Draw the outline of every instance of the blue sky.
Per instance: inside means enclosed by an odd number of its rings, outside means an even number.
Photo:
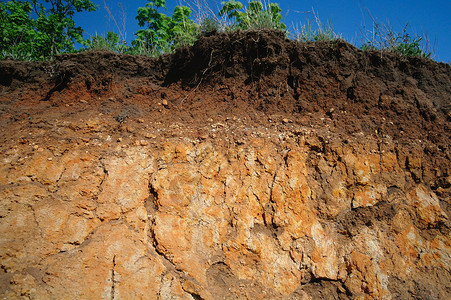
[[[320,0],[302,1],[293,1],[282,0],[278,1],[270,1],[279,3],[284,17],[283,21],[290,29],[293,25],[304,23],[308,20],[312,20],[313,16],[311,12],[313,8],[324,24],[330,20],[335,32],[340,34],[346,41],[359,45],[362,41],[361,34],[364,24],[370,29],[373,17],[381,23],[388,24],[397,32],[401,32],[408,22],[410,33],[428,37],[434,53],[434,59],[438,61],[451,62],[451,0],[427,1],[412,0],[406,1],[402,0],[398,1],[382,0],[375,1],[359,0],[340,0],[326,1]],[[126,34],[127,41],[134,39],[134,34],[139,28],[136,20],[137,8],[146,5],[147,0],[92,0],[98,7],[97,12],[79,13],[75,16],[76,23],[86,30],[86,36],[98,34],[105,35],[107,31],[119,32],[115,24],[109,17],[104,5],[104,1],[120,27]],[[166,0],[168,10],[163,12],[171,15],[176,4],[191,5],[195,0]],[[215,11],[220,5],[220,0],[198,0],[208,2],[210,7]],[[246,4],[247,0],[240,1]]]

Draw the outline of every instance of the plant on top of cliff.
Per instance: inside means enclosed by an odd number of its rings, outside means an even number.
[[[260,1],[250,1],[246,10],[241,2],[233,0],[230,0],[226,2],[222,2],[223,7],[219,10],[219,16],[227,16],[229,20],[232,20],[232,24],[230,29],[242,29],[240,30],[259,29],[286,30],[287,26],[282,21],[281,9],[277,3],[272,3],[264,4]]]
[[[82,42],[82,37],[83,29],[75,24],[73,17],[76,12],[89,11],[94,11],[96,8],[90,0],[34,0],[26,1],[13,0],[0,3],[0,58],[14,58],[14,56],[27,57],[31,59],[43,59],[56,54],[64,52],[75,52],[74,41]]]
[[[312,8],[311,14],[313,15],[313,21],[309,20],[304,24],[301,23],[300,26],[296,26],[294,29],[294,37],[297,41],[304,42],[327,41],[334,41],[338,39],[339,35],[334,32],[330,19],[327,23],[323,23],[319,17],[318,13]]]
[[[372,28],[369,30],[364,30],[363,37],[363,42],[361,49],[365,51],[370,50],[388,50],[399,54],[402,56],[414,56],[431,57],[432,51],[428,51],[428,42],[424,43],[424,38],[416,34],[410,34],[408,30],[409,23],[406,24],[401,32],[396,32],[391,25],[380,22],[373,18]]]
[[[138,14],[136,18],[140,26],[146,28],[138,30],[135,34],[137,38],[132,43],[133,47],[137,49],[150,49],[150,53],[159,54],[170,52],[177,47],[188,44],[193,44],[197,37],[198,27],[193,21],[189,19],[191,12],[190,8],[185,6],[176,6],[172,16],[167,16],[166,14],[159,12],[159,9],[166,9],[166,0],[153,0],[148,2],[145,6],[138,9]]]
[[[106,37],[97,34],[93,36],[88,40],[83,41],[83,45],[87,48],[85,49],[94,51],[99,50],[106,50],[119,53],[126,53],[130,47],[127,46],[125,41],[121,40],[119,34],[112,32],[108,31]]]

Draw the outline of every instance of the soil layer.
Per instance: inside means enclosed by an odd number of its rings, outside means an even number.
[[[0,295],[7,298],[97,298],[268,299],[447,299],[451,298],[450,225],[451,66],[420,57],[402,57],[393,53],[376,51],[362,52],[344,41],[300,43],[286,39],[282,33],[271,31],[241,31],[201,37],[192,47],[179,48],[174,54],[153,58],[98,52],[60,55],[47,62],[0,61],[0,152],[3,162],[0,172]]]

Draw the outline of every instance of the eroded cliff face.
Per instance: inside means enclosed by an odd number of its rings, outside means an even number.
[[[0,191],[0,294],[3,298],[58,299],[427,299],[447,299],[451,297],[450,270],[451,242],[449,228],[450,201],[449,118],[445,106],[430,100],[419,82],[401,95],[384,90],[377,106],[388,111],[406,99],[416,98],[403,116],[418,128],[397,123],[396,119],[380,120],[364,100],[358,102],[346,87],[343,96],[329,87],[332,104],[310,111],[289,111],[292,99],[299,98],[299,87],[282,86],[286,94],[273,95],[280,107],[271,111],[266,101],[263,110],[252,89],[255,83],[223,81],[221,86],[185,88],[182,84],[141,81],[134,90],[129,84],[139,79],[129,78],[119,82],[112,80],[104,93],[94,93],[85,87],[86,81],[69,82],[67,90],[47,92],[41,88],[18,90],[12,81],[2,90],[2,109]],[[361,118],[346,111],[346,107],[371,111]],[[319,100],[311,106],[325,104],[327,100]],[[347,101],[349,106],[336,107]]]

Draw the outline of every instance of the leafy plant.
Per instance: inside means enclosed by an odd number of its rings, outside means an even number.
[[[398,34],[395,48],[392,50],[404,56],[417,56],[430,57],[432,53],[427,53],[423,51],[420,44],[423,38],[418,36],[411,37],[407,31],[407,26],[403,30],[403,34]]]
[[[12,0],[5,3],[0,3],[0,48],[2,57],[7,57],[19,52],[21,56],[29,57],[32,59],[42,59],[63,52],[72,52],[75,50],[74,45],[74,41],[82,42],[82,28],[76,25],[73,19],[75,12],[90,11],[94,11],[95,7],[91,0],[38,0],[24,1]]]
[[[9,1],[5,3],[0,3],[0,51],[1,58],[20,59],[30,58],[30,56],[34,51],[35,45],[29,41],[35,40],[36,34],[34,27],[34,21],[30,17],[32,9],[31,3],[23,1]]]
[[[269,3],[265,5],[260,1],[250,1],[246,10],[241,2],[233,0],[230,0],[222,3],[223,6],[219,12],[219,16],[226,15],[231,20],[233,20],[232,29],[240,29],[244,30],[253,29],[264,29],[285,30],[286,26],[282,21],[281,9],[277,3]]]
[[[40,39],[36,40],[39,42],[39,48],[42,49],[42,55],[46,56],[47,54],[54,55],[60,52],[71,52],[75,51],[74,44],[75,41],[82,43],[82,35],[83,31],[81,27],[75,25],[73,18],[75,12],[90,11],[94,11],[96,8],[90,0],[32,0],[36,12],[38,16],[36,22],[36,28],[38,32],[42,34]],[[43,4],[49,3],[48,8]]]
[[[361,47],[362,50],[386,50],[396,52],[403,56],[417,56],[430,57],[432,53],[424,49],[426,48],[422,43],[423,37],[416,35],[411,35],[408,31],[409,24],[407,23],[401,32],[395,32],[391,26],[378,22],[374,18],[371,30],[366,30],[363,35],[364,41]]]
[[[145,7],[139,7],[137,18],[139,26],[147,28],[138,30],[135,34],[137,36],[136,40],[132,42],[133,47],[137,47],[144,44],[147,47],[153,48],[155,53],[164,53],[172,51],[175,48],[182,45],[194,43],[197,36],[198,28],[193,21],[189,19],[191,12],[190,8],[183,6],[176,6],[171,17],[157,11],[161,8],[166,9],[166,0],[154,0],[147,3]]]

